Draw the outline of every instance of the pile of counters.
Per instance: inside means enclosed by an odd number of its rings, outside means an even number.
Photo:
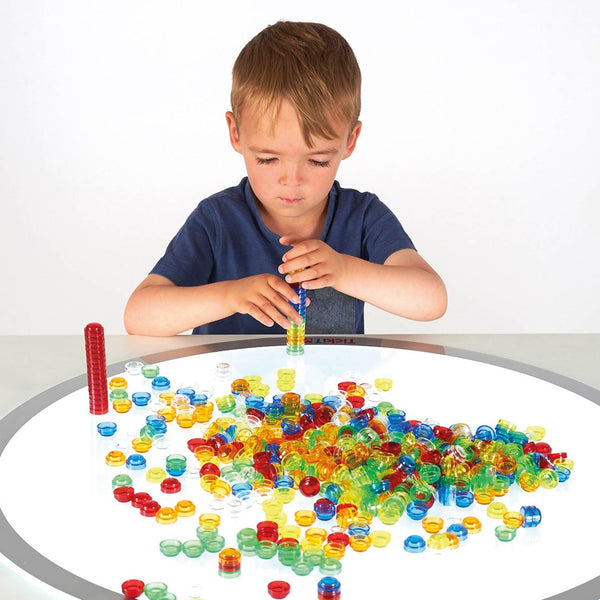
[[[403,543],[407,553],[456,549],[467,536],[480,532],[481,522],[471,515],[443,530],[443,519],[427,515],[434,504],[467,508],[474,503],[487,506],[487,516],[500,522],[494,531],[498,541],[513,541],[519,528],[536,527],[541,521],[541,512],[536,506],[523,506],[519,511],[509,510],[501,500],[513,485],[531,493],[540,487],[551,489],[568,480],[573,464],[565,452],[554,452],[544,439],[545,429],[536,425],[519,432],[514,424],[501,419],[494,427],[481,424],[474,432],[465,422],[447,426],[407,419],[404,412],[384,399],[393,382],[389,379],[375,379],[374,384],[340,381],[334,394],[296,394],[293,369],[279,369],[277,383],[280,392],[268,399],[269,389],[256,374],[232,381],[228,393],[215,396],[189,388],[171,390],[168,378],[159,374],[159,366],[127,363],[127,373],[137,368],[151,384],[151,391],[136,391],[130,398],[125,377],[116,377],[108,382],[114,412],[127,413],[133,405],[153,408],[128,452],[113,450],[106,455],[107,466],[146,471],[146,481],[159,484],[163,492],[176,494],[182,489],[179,480],[190,467],[190,458],[182,454],[168,454],[164,465],[148,467],[144,454],[154,445],[159,448],[169,427],[199,431],[186,442],[203,491],[209,496],[214,513],[201,513],[194,540],[163,539],[159,548],[163,555],[172,558],[181,552],[193,559],[206,552],[218,554],[218,575],[230,578],[240,576],[242,555],[277,560],[301,577],[315,570],[332,580],[342,571],[342,559],[349,547],[354,553],[387,546],[392,536],[388,530],[372,527],[378,521],[389,529],[403,517],[422,522],[425,537],[411,534]],[[165,525],[196,513],[191,500],[180,500],[172,507],[162,507],[145,492],[135,493],[127,473],[113,478],[113,495],[120,502],[129,502],[145,516]],[[231,514],[259,502],[265,519],[238,532],[236,548],[226,548],[224,538],[219,533],[219,511],[226,508]],[[155,582],[132,590],[153,600],[171,600],[166,585]],[[312,509],[295,510],[292,525],[286,512],[297,494],[313,500]],[[117,423],[105,420],[97,425],[100,436],[109,437],[116,434]],[[222,380],[230,371],[223,362],[216,367]],[[328,533],[321,525],[333,525]]]

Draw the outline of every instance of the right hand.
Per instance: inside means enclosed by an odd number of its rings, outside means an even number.
[[[230,294],[230,302],[235,312],[249,315],[267,327],[272,327],[275,323],[279,324],[282,328],[287,329],[291,326],[291,322],[302,324],[302,318],[289,303],[291,302],[297,304],[299,300],[298,296],[291,286],[282,279],[272,274],[265,273],[240,279],[235,281]]]

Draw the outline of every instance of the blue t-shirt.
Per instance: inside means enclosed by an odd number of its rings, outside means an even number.
[[[248,179],[244,177],[239,185],[226,189],[200,202],[168,246],[164,255],[150,273],[162,275],[178,286],[196,286],[219,281],[239,279],[263,273],[271,273],[281,277],[277,270],[282,256],[289,248],[278,243],[279,237],[265,226],[259,214]],[[415,247],[395,216],[374,194],[341,188],[336,181],[329,194],[326,221],[320,239],[339,252],[381,264],[395,251]],[[330,287],[317,290],[307,290],[311,302],[306,311],[306,332],[310,334],[364,334],[364,302],[341,293]],[[280,326],[266,327],[248,315],[236,313],[226,318],[197,327],[192,332],[196,334],[281,334],[285,332]]]

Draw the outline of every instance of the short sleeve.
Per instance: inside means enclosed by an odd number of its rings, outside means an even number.
[[[397,251],[405,249],[416,249],[412,241],[395,215],[377,196],[372,195],[364,214],[363,229],[363,251],[365,259],[378,264],[383,264],[389,256]]]
[[[219,242],[219,229],[216,225],[210,205],[204,201],[195,209],[169,244],[163,256],[152,269],[150,273],[162,275],[178,286],[191,286],[202,285],[209,282],[210,276],[214,268],[214,262],[216,254],[216,247]]]

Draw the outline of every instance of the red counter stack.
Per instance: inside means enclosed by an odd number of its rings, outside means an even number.
[[[102,326],[98,323],[89,323],[84,329],[85,340],[89,398],[89,409],[91,414],[99,415],[108,413],[108,394],[104,330]]]

